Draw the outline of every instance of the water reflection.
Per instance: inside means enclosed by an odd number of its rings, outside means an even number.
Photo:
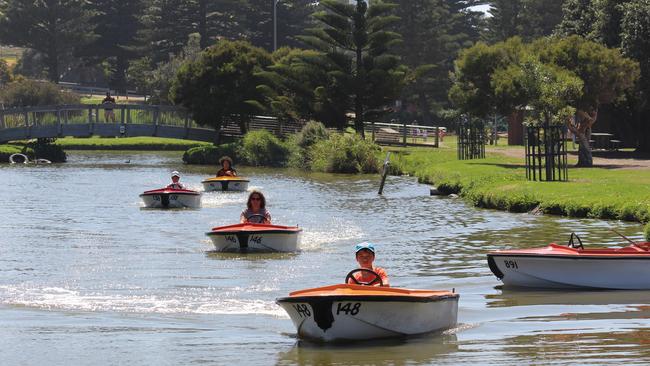
[[[443,357],[458,350],[456,334],[446,334],[429,335],[415,338],[391,340],[380,340],[354,343],[346,345],[326,345],[300,341],[288,350],[279,353],[276,365],[301,365],[305,366],[314,365],[423,365],[430,364]]]

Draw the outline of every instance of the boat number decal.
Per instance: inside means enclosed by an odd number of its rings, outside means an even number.
[[[154,195],[153,198],[154,201],[159,201],[161,200],[160,196]]]
[[[261,244],[262,240],[262,238],[261,236],[257,236],[253,235],[249,238],[249,242],[255,243],[257,244]]]
[[[510,260],[504,260],[504,265],[505,263],[506,268],[514,269],[518,269],[518,266],[516,261]]]
[[[337,310],[337,315],[338,315],[342,312],[346,314],[347,315],[353,315],[353,316],[358,314],[360,309],[361,303],[348,303],[342,304],[344,303],[338,303]]]
[[[227,235],[226,237],[225,235],[225,240],[231,242],[235,244],[237,244],[237,240],[235,236]]]
[[[301,317],[306,317],[304,318],[311,316],[311,312],[306,304],[294,304],[293,307],[299,315]]]
[[[177,200],[177,195],[170,195],[170,200]]]

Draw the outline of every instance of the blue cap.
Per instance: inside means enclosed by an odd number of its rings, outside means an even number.
[[[365,249],[371,251],[374,255],[375,251],[375,248],[373,244],[368,242],[364,242],[356,245],[355,249],[355,253],[357,253],[360,251]]]

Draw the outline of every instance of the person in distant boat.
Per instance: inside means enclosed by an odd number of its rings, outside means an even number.
[[[176,189],[185,189],[184,185],[180,183],[180,173],[177,171],[173,171],[171,176],[172,182],[172,183],[167,186],[167,188]]]
[[[355,248],[356,252],[356,259],[360,269],[370,270],[376,273],[380,277],[378,277],[371,273],[366,271],[358,271],[351,276],[354,277],[347,280],[347,284],[365,284],[373,286],[378,286],[382,285],[385,287],[389,287],[389,281],[387,273],[383,268],[374,266],[373,264],[375,257],[375,248],[373,244],[364,241],[363,243],[357,244]],[[381,284],[379,280],[379,279],[381,279]]]
[[[250,194],[248,198],[247,204],[247,208],[243,210],[240,216],[240,223],[246,223],[271,224],[271,216],[269,212],[265,207],[265,198],[263,194],[259,191],[254,190]]]
[[[225,157],[220,158],[219,163],[220,163],[222,167],[217,173],[217,177],[224,176],[237,176],[237,174],[236,170],[232,168],[232,163],[233,163],[231,158],[227,156],[223,156]]]

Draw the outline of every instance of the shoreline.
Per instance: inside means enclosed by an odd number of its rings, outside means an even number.
[[[441,148],[435,151],[412,148],[390,150],[396,153],[391,159],[394,174],[407,174],[417,177],[419,182],[434,185],[443,195],[456,194],[476,207],[521,213],[530,211],[568,217],[619,220],[646,223],[650,221],[650,170],[594,168],[579,168],[569,167],[569,182],[535,182],[526,180],[523,161],[514,157],[488,151],[485,159],[458,161],[455,149]]]

